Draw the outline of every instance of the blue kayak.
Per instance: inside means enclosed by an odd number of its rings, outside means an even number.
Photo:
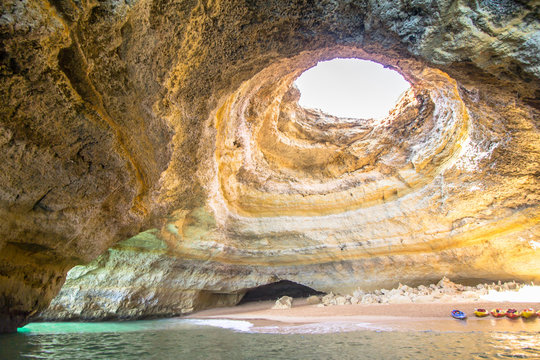
[[[461,311],[457,310],[453,310],[451,313],[451,316],[456,319],[463,320],[467,318],[466,314]]]

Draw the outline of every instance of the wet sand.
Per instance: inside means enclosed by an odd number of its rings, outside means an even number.
[[[488,310],[495,308],[515,308],[520,310],[531,307],[536,310],[540,310],[540,302],[526,303],[492,302],[405,304],[390,304],[348,305],[319,307],[315,305],[308,305],[304,299],[295,299],[292,309],[278,310],[271,309],[274,303],[270,301],[247,303],[239,306],[210,309],[197,312],[185,317],[193,319],[223,319],[248,321],[254,325],[251,330],[257,332],[289,333],[300,332],[311,327],[316,332],[350,331],[366,329],[373,330],[459,331],[517,331],[540,332],[540,318],[524,319],[495,318],[491,316],[480,318],[475,317],[473,313],[474,308],[484,308]],[[451,318],[450,313],[454,309],[458,309],[467,313],[468,319],[464,321]]]

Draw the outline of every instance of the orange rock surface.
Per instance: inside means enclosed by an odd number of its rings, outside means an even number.
[[[150,300],[166,303],[171,294],[185,292],[178,311],[234,300],[246,289],[285,278],[324,291],[424,283],[446,276],[458,280],[540,280],[539,178],[540,138],[538,130],[540,71],[537,7],[526,3],[480,1],[470,5],[442,0],[429,2],[393,1],[278,2],[137,0],[128,2],[6,1],[1,3],[0,113],[0,331],[12,331],[48,305],[61,288],[68,270],[77,264],[87,264],[101,274],[120,274],[122,290],[110,303],[141,296],[136,309],[124,316],[143,316]],[[398,70],[413,86],[384,120],[342,119],[298,107],[293,81],[318,61],[340,57],[368,58]],[[77,267],[66,285],[65,294],[91,290],[104,297],[112,285]],[[111,264],[105,261],[120,241],[134,237],[140,249],[130,253],[120,244]],[[142,266],[148,251],[157,251],[159,256]],[[156,282],[142,290],[136,278]]]

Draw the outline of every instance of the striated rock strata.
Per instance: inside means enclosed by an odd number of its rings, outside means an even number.
[[[171,316],[184,314],[207,307],[233,305],[240,301],[245,292],[236,292],[234,287],[227,283],[227,278],[236,279],[243,274],[219,264],[208,264],[204,266],[196,266],[190,261],[183,261],[167,254],[167,247],[165,243],[156,239],[151,231],[142,233],[135,237],[117,244],[90,264],[85,266],[76,266],[70,271],[65,284],[47,309],[37,316],[42,320],[79,320],[124,319]],[[263,279],[246,279],[244,283],[254,286]]]
[[[85,268],[76,268],[71,276],[85,281],[70,308],[52,308],[68,317],[125,317],[163,315],[234,301],[248,288],[280,280],[290,280],[323,291],[349,292],[354,289],[429,282],[447,275],[454,279],[540,279],[539,175],[540,48],[539,7],[527,1],[299,1],[285,2],[140,0],[127,2],[35,1],[7,1],[1,3],[0,95],[0,331],[11,331],[48,305],[63,284],[67,271],[75,265],[88,263],[123,239],[145,237],[150,249],[119,245]],[[318,61],[337,57],[354,57],[373,60],[400,71],[413,86],[384,121],[338,118],[298,107],[294,79]],[[169,286],[179,290],[173,299]],[[107,281],[100,274],[115,274]]]

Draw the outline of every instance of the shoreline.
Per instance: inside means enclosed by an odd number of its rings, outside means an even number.
[[[316,305],[308,305],[306,299],[295,299],[291,309],[271,309],[275,301],[264,301],[244,304],[236,306],[209,309],[196,312],[181,318],[199,320],[238,320],[251,322],[250,332],[261,333],[321,333],[365,330],[386,331],[436,331],[445,332],[449,331],[470,332],[476,331],[489,332],[517,332],[521,331],[534,332],[540,332],[540,318],[524,319],[495,318],[491,316],[480,318],[473,316],[474,308],[485,308],[489,311],[494,308],[515,308],[520,310],[531,307],[536,310],[540,310],[540,302],[493,302],[485,301],[477,302],[406,304],[362,304],[320,307]],[[451,318],[450,313],[454,308],[465,312],[468,316],[467,320],[458,320]]]

